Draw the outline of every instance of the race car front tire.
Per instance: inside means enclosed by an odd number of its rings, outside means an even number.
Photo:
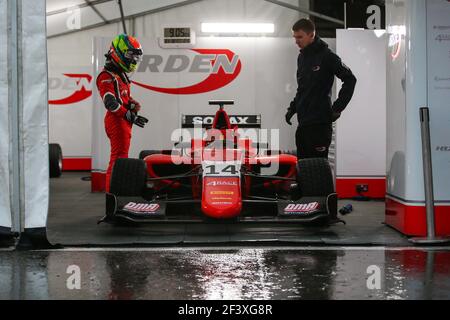
[[[297,181],[302,197],[326,197],[330,194],[334,193],[334,185],[332,172],[328,160],[324,158],[312,158],[308,159],[302,159],[297,162]]]
[[[145,161],[138,159],[121,158],[116,160],[112,171],[110,185],[110,193],[111,193],[117,196],[138,197],[142,196],[145,190],[147,177],[146,165]]]
[[[49,172],[50,178],[53,178],[60,177],[62,173],[62,160],[63,158],[61,146],[58,144],[49,144]]]

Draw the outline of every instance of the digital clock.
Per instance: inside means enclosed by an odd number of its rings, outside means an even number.
[[[164,37],[167,38],[189,38],[191,33],[189,32],[191,31],[190,28],[164,28]]]
[[[177,27],[163,27],[162,33],[162,37],[159,38],[159,43],[162,48],[193,48],[195,44],[195,33],[192,28],[187,26]]]

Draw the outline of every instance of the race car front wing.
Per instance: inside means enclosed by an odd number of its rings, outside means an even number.
[[[137,223],[185,223],[220,222],[227,221],[247,223],[252,222],[297,223],[305,223],[317,221],[342,222],[344,221],[337,219],[337,194],[333,193],[325,197],[303,197],[297,200],[267,199],[243,199],[243,209],[241,215],[236,219],[229,220],[211,219],[201,214],[191,215],[184,212],[179,214],[168,213],[168,206],[175,204],[183,206],[188,204],[192,204],[200,206],[200,200],[191,199],[177,200],[161,200],[149,201],[139,197],[119,197],[113,194],[106,193],[106,215],[97,223],[106,222],[114,222],[119,220]],[[272,205],[276,207],[277,215],[267,215],[263,214],[254,215],[247,213],[245,209],[254,204]]]

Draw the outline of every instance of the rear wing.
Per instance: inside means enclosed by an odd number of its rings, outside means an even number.
[[[234,105],[234,100],[210,100],[208,101],[209,105],[217,105],[223,108],[224,105]]]
[[[214,120],[214,115],[182,115],[182,119],[181,128],[191,128],[200,127],[208,129],[211,128]],[[261,129],[261,115],[230,115],[229,117],[231,125],[236,125],[240,128],[252,128]]]

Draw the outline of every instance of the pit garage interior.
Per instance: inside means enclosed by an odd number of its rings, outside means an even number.
[[[320,0],[127,0],[24,0],[0,1],[2,47],[0,55],[0,95],[2,99],[0,125],[0,272],[0,299],[392,299],[450,299],[450,156],[448,143],[450,114],[447,105],[450,98],[450,4],[443,0],[330,1]],[[350,103],[335,123],[329,157],[341,222],[322,227],[304,223],[251,222],[216,220],[190,222],[113,225],[99,222],[105,215],[105,175],[110,149],[104,126],[105,109],[94,81],[104,66],[105,55],[115,35],[124,33],[135,36],[142,45],[144,55],[132,77],[131,95],[143,105],[140,113],[150,120],[143,130],[134,125],[129,157],[138,159],[143,150],[167,150],[173,148],[175,130],[182,127],[184,119],[214,115],[216,108],[209,101],[234,100],[224,108],[237,124],[257,115],[260,130],[271,130],[267,142],[286,152],[295,151],[296,119],[290,127],[283,117],[296,92],[296,63],[299,50],[292,36],[291,26],[301,17],[314,20],[318,34],[356,75],[357,85]],[[80,290],[66,290],[65,279],[69,265],[78,265],[90,275],[83,278]],[[268,30],[206,30],[207,23],[265,24]],[[383,278],[381,288],[366,286],[369,266],[380,266]],[[336,100],[342,84],[336,77],[331,100]]]

